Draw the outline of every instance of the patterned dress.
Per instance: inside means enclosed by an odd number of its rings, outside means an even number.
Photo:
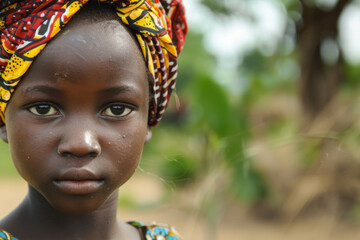
[[[137,222],[133,221],[131,222],[127,222],[138,229],[142,238],[142,240],[179,240],[181,239],[179,235],[174,228],[170,227],[169,225],[156,223],[150,224],[145,224],[141,222]],[[19,240],[11,235],[11,234],[3,230],[0,230],[0,240]]]

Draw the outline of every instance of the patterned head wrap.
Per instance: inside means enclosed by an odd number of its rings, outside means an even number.
[[[14,91],[35,58],[69,21],[89,0],[5,0],[0,2],[0,29],[1,33],[0,52],[0,126],[6,124],[4,115],[6,107]],[[166,108],[177,77],[177,56],[182,50],[187,32],[187,25],[182,0],[96,0],[112,4],[122,22],[135,32],[138,41],[148,68],[153,77],[153,88],[154,98],[149,116],[149,125],[154,126],[158,124]]]

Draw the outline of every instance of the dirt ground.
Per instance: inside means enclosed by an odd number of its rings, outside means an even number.
[[[219,240],[234,239],[232,240],[253,239],[277,240],[279,239],[302,240],[323,240],[344,240],[360,239],[360,231],[359,226],[351,225],[348,223],[342,223],[330,216],[320,216],[294,221],[288,224],[278,221],[266,221],[257,219],[249,215],[241,206],[228,209],[220,222],[216,236],[214,239]],[[212,239],[206,233],[205,221],[200,218],[198,213],[193,211],[184,210],[183,204],[175,201],[159,207],[151,208],[147,210],[133,210],[129,208],[120,208],[118,214],[119,218],[125,221],[134,219],[146,222],[150,222],[154,220],[161,222],[166,222],[176,226],[177,230],[183,235],[184,239],[191,240],[207,240]],[[22,180],[0,180],[0,219],[4,216],[19,203],[26,194],[27,186]],[[161,190],[156,184],[143,177],[134,177],[127,185],[123,187],[122,192],[134,195],[139,199],[148,199],[148,201],[157,201],[148,197],[149,195],[153,196],[157,194],[148,194]],[[143,190],[151,188],[151,192]]]

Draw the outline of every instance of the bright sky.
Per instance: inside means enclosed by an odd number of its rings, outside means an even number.
[[[206,8],[199,3],[200,0],[184,0],[190,27],[195,30],[205,33],[205,47],[220,59],[226,59],[227,64],[233,64],[234,68],[238,64],[239,56],[243,55],[257,46],[261,46],[263,53],[270,55],[274,52],[277,42],[282,36],[285,29],[286,13],[281,3],[277,0],[252,0],[246,2],[249,6],[251,12],[255,17],[256,21],[252,23],[241,18],[235,18],[225,21],[218,17],[216,17]],[[352,63],[356,64],[360,64],[360,33],[359,29],[360,23],[360,0],[355,0],[354,3],[345,10],[341,18],[340,24],[340,42],[346,59]]]
[[[213,15],[207,8],[202,6],[199,2],[199,0],[184,0],[188,18],[191,27],[205,33],[205,47],[216,56],[229,58],[243,54],[260,44],[264,46],[270,55],[275,49],[275,45],[277,41],[282,35],[285,27],[286,13],[282,10],[280,5],[273,0],[256,0],[248,1],[252,13],[256,19],[256,23],[251,24],[247,21],[241,18],[235,18],[225,20]]]
[[[342,47],[342,49],[345,55],[346,59],[350,62],[354,64],[360,64],[360,6],[360,1],[356,1],[345,9],[339,23],[340,31],[340,40]]]

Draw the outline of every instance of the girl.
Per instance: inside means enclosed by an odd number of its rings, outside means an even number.
[[[1,0],[0,27],[1,31],[0,82],[0,110],[1,138],[8,143],[14,164],[19,173],[28,183],[28,194],[21,204],[0,222],[0,239],[40,240],[73,239],[108,239],[114,240],[161,239],[176,240],[180,238],[171,227],[159,225],[146,225],[139,222],[124,223],[116,219],[118,188],[130,178],[139,164],[144,144],[151,139],[151,128],[158,123],[166,107],[176,79],[177,71],[177,54],[181,51],[187,30],[181,0],[170,1],[146,0],[103,0],[90,2],[86,0]]]

